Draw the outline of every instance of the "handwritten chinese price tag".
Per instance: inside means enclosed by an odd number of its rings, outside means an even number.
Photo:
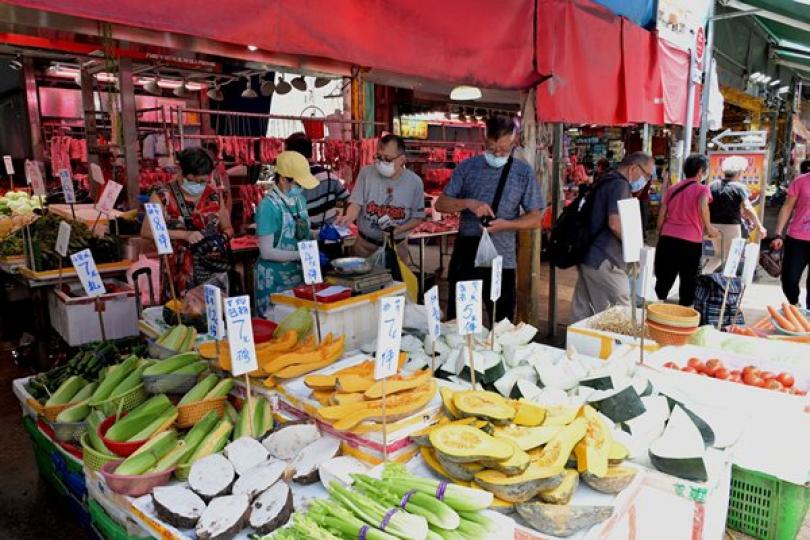
[[[71,255],[71,260],[82,285],[88,296],[93,297],[104,294],[106,291],[104,284],[95,264],[92,254],[89,249],[86,249]]]
[[[381,299],[380,306],[380,318],[378,323],[377,346],[375,360],[374,378],[377,380],[397,374],[400,348],[405,301],[404,297],[396,296]]]
[[[464,281],[456,283],[456,304],[458,331],[460,335],[466,335],[478,333],[482,331],[482,283],[479,279],[474,281]]]
[[[502,285],[503,257],[499,255],[492,260],[491,271],[490,301],[495,302],[501,297]]]
[[[41,170],[38,162],[29,160],[26,160],[25,165],[25,174],[27,183],[31,185],[32,187],[33,194],[39,196],[46,196],[47,194]]]
[[[68,250],[71,233],[71,225],[66,221],[61,221],[59,225],[57,238],[55,246],[55,251],[63,257],[66,257]]]
[[[737,276],[737,270],[743,254],[747,240],[743,238],[737,238],[733,240],[723,271],[723,275],[728,278],[732,278]]]
[[[165,221],[163,213],[162,205],[155,203],[147,203],[144,205],[147,218],[148,218],[157,250],[159,255],[164,255],[171,254],[173,250],[167,227]]]
[[[744,249],[744,258],[742,278],[744,287],[752,284],[759,258],[760,248],[759,244],[753,243],[748,243]]]
[[[58,174],[62,188],[65,204],[75,204],[76,201],[73,183],[71,178],[70,173],[67,169],[61,169]]]
[[[305,284],[310,285],[321,283],[323,281],[321,272],[320,261],[320,256],[318,248],[317,241],[304,241],[298,243],[298,249],[302,264],[303,275]]]
[[[439,300],[439,293],[438,286],[434,286],[425,293],[424,300],[428,322],[428,332],[431,338],[435,341],[441,334],[441,314]]]
[[[96,210],[101,213],[109,215],[112,211],[116,201],[123,187],[122,184],[113,181],[109,181],[106,185],[96,205]]]
[[[222,310],[221,289],[213,285],[204,285],[204,292],[205,306],[208,325],[208,334],[216,340],[222,340],[225,335],[224,321],[222,315]]]
[[[12,176],[15,172],[13,164],[12,157],[9,155],[4,155],[3,157],[5,169],[7,174]]]
[[[655,299],[654,284],[654,269],[655,247],[643,246],[640,252],[640,273],[637,286],[637,290],[639,297],[649,300]]]
[[[232,364],[232,375],[237,376],[258,369],[251,319],[249,295],[233,297],[225,299],[225,316],[227,327],[229,348]]]

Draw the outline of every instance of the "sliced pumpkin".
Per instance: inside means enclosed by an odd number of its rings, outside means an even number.
[[[612,464],[617,464],[629,457],[629,449],[623,444],[615,439],[613,438],[609,454],[609,462]]]
[[[577,418],[569,425],[565,427],[546,444],[541,453],[535,457],[533,463],[540,467],[550,469],[558,474],[562,472],[575,445],[585,436],[587,429],[587,423],[585,419],[581,418]]]
[[[564,426],[570,424],[578,415],[580,408],[579,406],[558,405],[549,407],[546,410],[546,416],[542,425],[545,426]]]
[[[438,427],[429,434],[429,440],[433,447],[449,459],[459,463],[468,463],[484,459],[491,460],[505,460],[512,456],[513,446],[506,441],[495,438],[474,427],[466,425],[447,424]]]
[[[515,415],[515,410],[508,400],[496,393],[487,391],[468,390],[456,392],[453,398],[453,404],[462,416],[474,416],[480,418],[485,418],[497,424],[505,424],[511,422]]]
[[[400,375],[386,379],[384,383],[386,394],[390,395],[410,390],[426,383],[432,376],[428,370],[423,370],[410,375]],[[375,381],[365,392],[365,399],[379,399],[382,397],[383,381]]]
[[[544,408],[540,406],[527,401],[525,399],[521,399],[515,403],[516,407],[516,414],[512,421],[517,425],[531,427],[540,426],[545,421],[546,412]]]
[[[312,390],[334,390],[336,385],[336,377],[333,375],[325,375],[313,374],[305,377],[304,380],[304,384]]]
[[[603,421],[592,407],[585,405],[581,412],[581,418],[587,422],[587,430],[585,436],[576,444],[574,451],[577,462],[577,469],[579,473],[587,472],[597,477],[601,477],[607,475],[609,456],[612,444],[612,438],[610,427]]]
[[[564,428],[561,426],[542,426],[534,427],[512,426],[500,426],[494,428],[494,435],[511,440],[516,443],[521,450],[527,451],[538,447],[548,442],[558,434]]]
[[[457,478],[462,481],[468,482],[473,480],[474,474],[482,470],[484,468],[479,464],[474,462],[468,463],[460,463],[454,461],[444,454],[434,448],[434,455],[436,459],[441,465],[453,478]]]
[[[342,405],[346,404],[357,403],[365,401],[362,393],[350,393],[334,392],[331,398],[330,403],[334,405]]]
[[[613,505],[597,506],[553,505],[536,502],[529,502],[515,505],[515,507],[519,515],[534,529],[544,534],[560,537],[568,537],[580,531],[591,527],[610,518],[614,509]]]
[[[336,383],[336,390],[343,392],[364,392],[374,384],[374,382],[371,372],[367,375],[363,374],[355,374],[338,375]]]
[[[455,482],[461,482],[461,480],[452,476],[441,464],[437,459],[433,450],[427,447],[422,447],[420,450],[420,454],[423,460],[428,466],[430,468],[440,476],[441,476]]]
[[[509,502],[501,499],[494,495],[491,505],[490,503],[489,509],[503,514],[509,514],[514,512],[514,503]],[[474,481],[473,481],[468,484],[473,489],[483,490],[483,488]]]
[[[455,393],[452,389],[443,386],[440,390],[440,394],[445,411],[451,418],[456,419],[461,418],[461,414],[455,406],[453,400]]]
[[[554,504],[564,505],[569,503],[579,483],[579,475],[576,470],[570,469],[565,469],[563,473],[563,480],[558,486],[550,490],[542,491],[538,494],[538,498],[544,502]]]
[[[482,460],[482,464],[488,468],[494,469],[509,475],[517,475],[522,473],[528,468],[531,463],[531,457],[525,452],[514,442],[510,439],[502,439],[513,446],[513,454],[508,459],[499,461],[493,460]]]
[[[617,466],[610,467],[605,475],[601,477],[586,472],[581,475],[584,482],[593,489],[600,492],[610,494],[616,494],[622,491],[630,484],[637,473],[637,469],[626,467]]]
[[[509,502],[524,502],[530,500],[540,492],[555,488],[562,482],[563,478],[561,471],[531,463],[524,472],[518,475],[508,475],[492,469],[486,469],[476,474],[474,479],[479,485],[499,498]]]
[[[331,404],[331,400],[333,392],[329,390],[313,390],[311,394],[313,398],[322,406],[327,406]]]

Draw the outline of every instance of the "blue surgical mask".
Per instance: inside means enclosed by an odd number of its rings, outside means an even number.
[[[489,166],[495,168],[502,168],[507,162],[510,156],[495,156],[493,153],[486,151],[484,155],[486,161]]]
[[[200,196],[203,192],[205,190],[206,184],[204,183],[191,182],[187,180],[183,180],[181,187],[183,191],[192,196]]]
[[[632,182],[631,185],[631,190],[634,192],[640,191],[646,184],[647,180],[643,176],[638,179]]]
[[[301,187],[297,185],[293,185],[295,186],[291,187],[287,194],[290,197],[297,197],[301,195],[302,195],[303,191]]]

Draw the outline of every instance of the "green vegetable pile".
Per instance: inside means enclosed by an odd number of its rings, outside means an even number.
[[[113,364],[119,360],[119,351],[112,342],[98,342],[81,350],[66,363],[39,374],[32,378],[29,382],[29,391],[33,397],[44,403],[68,379],[72,376],[80,376],[87,381],[95,381],[104,367]]]
[[[23,254],[23,244],[21,234],[19,232],[12,234],[0,241],[0,256],[11,256]]]
[[[31,225],[36,266],[37,271],[58,269],[61,257],[55,250],[55,245],[58,234],[59,223],[63,220],[50,212],[39,219]],[[109,236],[98,237],[92,234],[89,228],[83,223],[70,220],[71,230],[68,255],[87,248],[90,249],[97,264],[120,261],[120,242],[117,237]],[[70,267],[70,260],[68,256],[62,262],[62,267]]]

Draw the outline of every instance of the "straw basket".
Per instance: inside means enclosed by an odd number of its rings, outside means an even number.
[[[650,338],[661,345],[672,345],[676,346],[685,345],[693,334],[697,331],[698,327],[686,328],[682,328],[666,325],[659,324],[648,319],[647,324],[649,332]]]
[[[142,384],[125,393],[98,403],[91,403],[91,406],[102,411],[105,415],[110,416],[118,413],[120,408],[121,412],[127,412],[135,408],[148,399],[148,394],[143,384]]]
[[[178,416],[175,424],[180,428],[187,428],[193,426],[209,412],[213,410],[217,412],[221,416],[224,411],[227,400],[227,396],[215,398],[178,406]]]
[[[698,327],[700,323],[700,313],[692,308],[678,305],[661,303],[648,305],[647,319],[657,324],[684,329],[689,329]]]
[[[83,451],[83,461],[86,467],[94,471],[99,471],[104,464],[120,460],[120,457],[116,456],[103,454],[92,447],[89,441],[89,435],[86,433],[81,436],[81,444]]]
[[[37,411],[50,423],[56,422],[56,417],[63,411],[73,404],[68,403],[63,404],[48,406],[42,406],[41,411]]]

